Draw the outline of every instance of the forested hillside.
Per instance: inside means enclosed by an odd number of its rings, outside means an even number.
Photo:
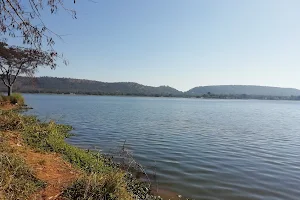
[[[202,95],[210,93],[211,94],[216,94],[221,95],[219,94],[228,95],[238,95],[243,94],[250,95],[254,95],[275,96],[299,96],[300,94],[300,90],[292,88],[266,87],[268,86],[254,86],[248,85],[250,86],[244,85],[220,85],[216,86],[206,86],[196,87],[186,92],[187,94],[192,95]]]
[[[27,77],[18,77],[17,81],[14,87],[14,91],[20,92],[37,93],[68,93],[83,94],[106,95],[129,95],[152,96],[179,96],[183,94],[183,93],[173,88],[166,86],[154,87],[142,85],[137,83],[129,82],[124,82],[110,83],[95,81],[79,79],[64,78],[46,77],[29,78]],[[0,84],[0,90],[5,91],[7,90],[3,84]]]
[[[206,86],[196,87],[186,92],[182,92],[170,87],[166,86],[155,87],[142,85],[137,83],[129,82],[121,82],[111,83],[79,79],[48,77],[38,77],[34,78],[24,77],[18,77],[16,84],[14,86],[14,92],[39,93],[61,93],[68,94],[72,93],[77,94],[110,95],[125,95],[148,96],[163,96],[170,97],[168,96],[181,97],[193,97],[216,98],[253,98],[266,99],[263,97],[271,97],[268,99],[275,99],[272,97],[281,97],[300,96],[300,90],[291,88],[268,87],[264,86],[227,85],[213,86]],[[0,83],[0,91],[6,92],[7,90],[3,83]]]

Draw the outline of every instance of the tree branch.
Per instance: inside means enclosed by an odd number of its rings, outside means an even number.
[[[16,80],[16,79],[20,72],[22,68],[22,67],[26,62],[27,61],[23,61],[20,65],[15,75],[13,76],[15,76],[12,82],[11,83],[12,86]]]
[[[4,74],[1,75],[1,80],[3,81],[4,85],[7,85],[5,86],[10,87],[9,84],[6,83],[4,78]]]
[[[0,68],[3,74],[5,73],[4,70],[4,66],[3,68],[2,64]]]
[[[11,79],[10,75],[10,71],[9,68],[6,72],[6,77],[9,85],[11,85]]]

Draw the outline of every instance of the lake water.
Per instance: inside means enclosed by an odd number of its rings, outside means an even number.
[[[149,173],[157,172],[158,187],[195,199],[245,200],[250,199],[279,200],[300,199],[300,102],[288,101],[229,100],[211,100],[172,98],[114,97],[98,96],[38,95],[25,95],[26,101],[33,109],[28,112],[36,114],[43,119],[54,119],[59,122],[71,125],[75,128],[76,135],[68,140],[72,144],[85,148],[93,149],[97,148],[106,153],[118,146],[122,145],[126,139],[126,147],[143,166],[147,167]]]

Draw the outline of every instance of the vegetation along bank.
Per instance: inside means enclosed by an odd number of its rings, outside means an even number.
[[[89,151],[75,147],[65,142],[65,138],[70,136],[71,127],[66,125],[58,124],[53,121],[43,122],[38,119],[34,116],[28,116],[21,114],[17,109],[24,103],[22,95],[13,95],[17,102],[11,103],[10,97],[1,97],[0,114],[0,168],[5,170],[0,171],[0,199],[14,200],[17,199],[39,199],[94,200],[103,199],[108,200],[155,199],[162,199],[161,197],[151,195],[151,191],[149,183],[138,180],[129,172],[124,170],[110,159],[97,152]]]

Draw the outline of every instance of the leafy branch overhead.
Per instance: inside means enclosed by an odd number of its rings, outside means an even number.
[[[21,74],[25,74],[32,77],[37,70],[41,66],[43,67],[48,66],[52,69],[56,69],[56,62],[57,53],[53,52],[44,51],[30,48],[25,48],[13,46],[9,46],[5,43],[1,42],[0,45],[0,67],[1,73],[0,77],[2,81],[8,88],[8,95],[10,95],[12,91],[12,87],[16,80],[17,76]]]
[[[4,0],[0,0],[0,34],[5,40],[7,36],[12,37],[23,37],[23,44],[29,45],[37,49],[41,49],[42,45],[46,45],[53,50],[53,46],[55,43],[55,38],[61,38],[61,36],[55,33],[48,28],[44,23],[42,19],[41,11],[48,8],[51,14],[55,14],[60,8],[66,11],[74,18],[76,18],[76,13],[74,10],[66,8],[63,0]]]

